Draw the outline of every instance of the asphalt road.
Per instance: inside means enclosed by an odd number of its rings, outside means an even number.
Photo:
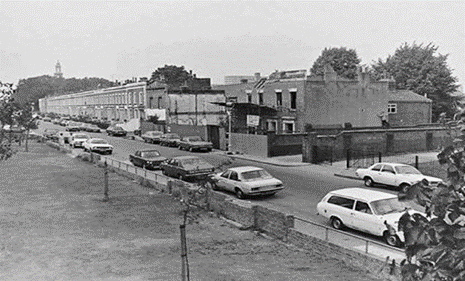
[[[264,168],[274,176],[282,180],[285,185],[286,189],[276,195],[269,197],[246,199],[248,201],[268,207],[294,215],[300,218],[327,225],[327,219],[316,215],[316,205],[329,191],[349,187],[361,187],[366,188],[361,181],[337,177],[330,175],[323,175],[310,166],[292,167],[283,167],[236,159],[228,166],[240,166],[249,165],[258,166]],[[113,157],[128,163],[129,154],[141,149],[156,149],[164,156],[168,158],[181,155],[195,155],[216,166],[230,159],[222,151],[204,152],[194,152],[182,151],[177,148],[170,148],[158,145],[145,143],[140,141],[127,139],[120,137],[112,137],[103,132],[101,133],[86,133],[91,136],[105,139],[114,146]],[[55,128],[64,131],[64,127],[46,122],[41,122],[37,132],[41,133],[46,128]],[[372,236],[350,231],[354,234],[361,235],[367,238],[373,238]],[[374,238],[374,240],[379,242],[381,238]]]

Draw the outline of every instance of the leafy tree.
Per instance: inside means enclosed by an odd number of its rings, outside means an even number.
[[[189,79],[189,73],[184,69],[184,65],[179,67],[174,65],[167,65],[159,68],[153,72],[151,77],[150,82],[159,81],[157,82],[162,82],[173,88],[181,86],[186,81]]]
[[[431,188],[426,180],[413,185],[404,192],[399,193],[399,199],[405,201],[412,201],[424,207],[427,217],[420,214],[410,214],[406,211],[399,221],[399,230],[404,232],[405,244],[406,262],[402,267],[402,280],[465,280],[465,153],[465,123],[462,119],[462,114],[465,118],[465,110],[456,116],[458,120],[458,126],[451,127],[451,136],[457,136],[452,145],[446,147],[438,155],[439,163],[447,168],[448,178],[446,184],[441,184],[436,188]],[[416,261],[412,262],[414,256]]]
[[[455,99],[449,95],[458,89],[457,78],[453,77],[451,71],[446,62],[448,55],[437,54],[438,47],[431,43],[427,45],[413,43],[412,45],[405,43],[395,51],[394,55],[390,55],[384,61],[380,59],[372,65],[374,79],[393,77],[396,82],[397,89],[407,89],[421,95],[426,96],[434,101],[432,110],[433,116],[433,122],[436,122],[442,112],[446,112],[449,117],[452,117],[454,108],[453,106]]]
[[[18,111],[16,119],[18,125],[22,126],[26,130],[25,145],[25,150],[27,153],[28,149],[28,144],[29,134],[31,129],[36,129],[38,128],[37,121],[37,116],[34,116],[31,107],[27,105],[25,105]]]
[[[12,140],[11,139],[11,132],[9,138],[6,137],[4,127],[6,125],[10,125],[10,129],[14,121],[14,115],[16,111],[15,109],[16,107],[13,101],[12,95],[14,91],[13,90],[13,84],[4,83],[0,82],[0,160],[6,160],[11,157],[12,157],[15,151],[11,147]]]
[[[324,73],[324,66],[329,63],[338,76],[345,78],[351,79],[355,79],[357,76],[357,67],[361,61],[358,57],[357,52],[353,49],[348,49],[344,47],[337,48],[338,47],[325,48],[315,62],[309,72],[313,75],[322,76]]]

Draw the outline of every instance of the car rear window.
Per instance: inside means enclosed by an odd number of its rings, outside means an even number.
[[[334,195],[330,197],[327,202],[331,204],[333,204],[344,207],[350,209],[352,209],[355,202],[355,200],[339,196]]]
[[[268,179],[273,177],[270,174],[264,170],[255,170],[253,171],[242,172],[241,174],[241,178],[242,177],[244,181],[250,181],[262,179]]]

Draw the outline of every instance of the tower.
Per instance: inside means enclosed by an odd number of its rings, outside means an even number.
[[[63,78],[63,74],[61,69],[61,65],[59,61],[58,60],[55,66],[55,71],[54,76],[57,78]]]

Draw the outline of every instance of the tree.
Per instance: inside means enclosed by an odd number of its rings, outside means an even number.
[[[153,72],[150,80],[151,82],[155,81],[162,82],[173,88],[179,87],[186,81],[187,81],[190,75],[184,68],[184,66],[179,67],[174,65],[167,65],[159,68]]]
[[[32,109],[29,105],[25,105],[18,112],[16,120],[18,124],[26,130],[25,147],[25,151],[28,152],[28,144],[29,134],[31,129],[36,129],[38,128],[37,123],[37,116],[33,116]]]
[[[455,99],[449,95],[458,89],[457,78],[453,77],[451,71],[446,62],[448,55],[437,54],[438,47],[431,43],[427,45],[413,43],[412,45],[405,43],[395,51],[394,55],[390,55],[384,61],[380,59],[372,65],[373,71],[372,76],[376,79],[388,78],[393,77],[396,82],[396,89],[406,89],[427,97],[433,100],[433,106],[432,110],[433,116],[433,122],[437,121],[441,113],[446,112],[450,118],[454,112],[453,106]]]
[[[402,280],[465,280],[465,153],[465,118],[464,110],[456,115],[458,126],[448,128],[453,131],[450,135],[457,137],[450,146],[445,147],[438,155],[439,162],[447,169],[448,179],[445,184],[441,184],[436,188],[431,188],[426,180],[413,185],[404,192],[399,192],[399,201],[412,201],[424,207],[427,217],[420,214],[411,214],[407,212],[400,218],[398,228],[404,232],[405,243],[406,263],[402,265]],[[417,262],[412,262],[414,257]]]
[[[310,70],[311,75],[322,76],[324,73],[324,66],[329,63],[338,76],[345,78],[351,79],[355,79],[357,76],[357,67],[361,61],[358,57],[357,52],[353,49],[348,49],[344,47],[337,48],[335,47],[331,48],[325,48],[315,62]]]
[[[15,151],[12,149],[11,144],[12,143],[11,136],[7,138],[5,135],[5,125],[10,125],[10,129],[14,121],[15,107],[12,96],[13,92],[14,92],[12,84],[4,83],[0,82],[0,160],[6,160],[11,157],[12,157]]]

